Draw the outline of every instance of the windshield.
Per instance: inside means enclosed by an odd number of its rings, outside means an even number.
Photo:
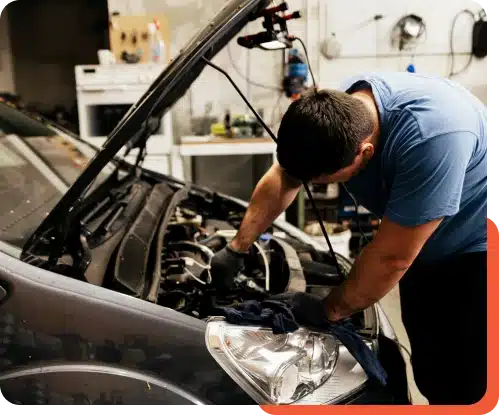
[[[96,152],[93,148],[50,126],[44,124],[5,104],[0,104],[0,240],[21,248],[27,239],[36,229],[87,165]],[[98,186],[112,171],[112,165],[108,165],[98,176],[93,186]]]
[[[38,244],[47,245],[45,237],[55,238],[59,243],[51,245],[51,262],[62,256],[64,242],[68,235],[67,228],[71,225],[70,221],[78,215],[80,198],[95,180],[97,176],[125,145],[133,146],[138,141],[145,142],[154,131],[155,120],[159,120],[185,93],[207,64],[248,22],[253,14],[258,14],[269,4],[271,0],[230,0],[205,28],[199,31],[174,59],[170,61],[163,71],[152,83],[144,94],[130,109],[109,135],[105,145],[86,167],[45,219],[30,237],[23,249],[23,257],[32,254]],[[69,217],[64,226],[60,226],[60,216]]]

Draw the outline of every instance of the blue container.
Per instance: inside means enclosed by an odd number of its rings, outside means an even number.
[[[292,77],[300,77],[306,79],[308,74],[308,68],[306,64],[304,63],[293,63],[289,64],[289,76]]]
[[[297,49],[292,49],[289,51],[288,66],[288,76],[291,78],[302,78],[306,80],[308,75],[308,67],[303,58],[299,54]]]

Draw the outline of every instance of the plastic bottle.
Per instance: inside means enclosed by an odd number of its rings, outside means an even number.
[[[227,138],[232,138],[233,134],[232,127],[231,115],[229,110],[227,110],[225,114],[224,120],[224,124],[225,132]]]
[[[163,40],[163,36],[160,29],[159,20],[155,19],[154,18],[154,23],[156,27],[156,43],[155,41],[156,49],[155,57],[157,63],[165,63],[166,61],[165,48],[165,41]]]
[[[297,49],[290,49],[288,57],[287,72],[287,76],[285,82],[286,95],[291,98],[298,97],[307,81],[308,75],[308,66],[305,62],[304,58],[300,55]]]
[[[156,31],[156,25],[153,23],[149,23],[148,26],[148,53],[149,51],[148,58],[149,62],[154,62],[155,56],[155,41],[156,35],[155,37]]]
[[[149,39],[150,57],[150,61],[154,63],[165,63],[166,59],[165,50],[165,44],[160,31],[160,24],[158,20],[154,19],[154,21],[148,25]]]

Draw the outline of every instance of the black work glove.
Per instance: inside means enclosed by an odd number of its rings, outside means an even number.
[[[303,292],[287,292],[270,297],[267,301],[277,301],[285,303],[290,307],[294,317],[298,324],[309,327],[318,328],[327,328],[331,323],[328,319],[325,310],[325,298],[322,298],[315,295]]]
[[[248,254],[235,251],[228,243],[224,248],[216,253],[211,260],[211,267],[210,271],[212,279],[212,283],[216,288],[223,289],[227,289],[232,287],[234,279],[243,268],[244,266],[244,259]]]

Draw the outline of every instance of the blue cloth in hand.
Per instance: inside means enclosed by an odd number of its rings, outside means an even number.
[[[286,302],[273,300],[265,300],[261,302],[252,300],[241,303],[234,307],[221,307],[216,309],[219,314],[225,317],[228,322],[232,324],[243,325],[259,325],[271,328],[274,334],[283,334],[296,331],[300,326],[293,313],[292,308]],[[357,333],[354,325],[348,318],[340,322],[334,323],[324,321],[318,328],[337,337],[362,367],[370,379],[378,380],[382,385],[386,385],[387,374],[381,365],[374,352],[366,345],[361,336]]]

